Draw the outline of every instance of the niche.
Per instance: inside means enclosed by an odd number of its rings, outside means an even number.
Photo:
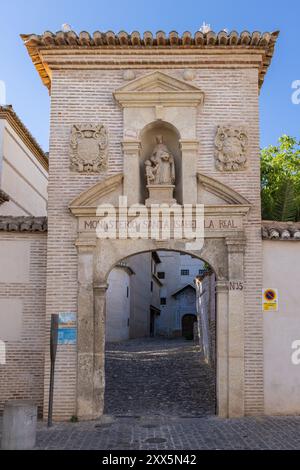
[[[149,160],[157,143],[156,136],[162,136],[163,143],[167,146],[174,159],[175,170],[174,197],[180,205],[182,202],[182,177],[181,164],[180,135],[176,128],[171,124],[164,121],[156,121],[149,124],[141,131],[141,143],[140,166],[141,192],[140,199],[143,204],[148,197],[147,180],[145,170],[145,161]]]

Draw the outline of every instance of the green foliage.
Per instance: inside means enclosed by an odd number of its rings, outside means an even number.
[[[285,135],[279,138],[278,146],[269,146],[261,151],[261,185],[262,207],[262,218],[266,220],[291,221],[296,221],[300,220],[300,143],[295,138]]]

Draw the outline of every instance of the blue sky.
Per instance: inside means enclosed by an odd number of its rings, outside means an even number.
[[[287,0],[283,3],[272,0],[254,0],[250,2],[215,0],[211,2],[200,0],[183,1],[173,0],[110,0],[53,0],[46,2],[39,0],[1,0],[0,9],[1,34],[0,53],[0,80],[5,80],[7,92],[6,104],[13,104],[15,110],[45,150],[48,150],[49,108],[50,102],[47,89],[43,85],[30,60],[19,36],[20,33],[42,33],[46,30],[59,31],[63,23],[69,23],[76,32],[83,30],[91,32],[98,30],[129,31],[138,30],[142,32],[149,30],[155,32],[161,29],[166,31],[177,30],[180,34],[186,30],[196,32],[204,21],[210,24],[213,30],[217,32],[223,28],[238,30],[281,31],[273,60],[262,89],[260,98],[261,120],[261,146],[274,143],[281,134],[286,133],[300,138],[300,105],[293,104],[291,100],[292,90],[291,85],[294,80],[300,80],[299,22],[300,16],[300,0]]]

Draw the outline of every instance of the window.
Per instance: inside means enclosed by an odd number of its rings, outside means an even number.
[[[162,305],[166,305],[166,298],[165,297],[161,297],[160,300],[160,304]]]
[[[159,279],[165,279],[165,272],[158,272],[157,275]]]
[[[181,271],[181,275],[184,276],[189,276],[189,270],[187,269],[182,269]]]
[[[129,296],[129,288],[127,285],[127,290],[126,295],[128,299]]]
[[[151,280],[151,282],[150,289],[152,293],[153,291],[153,283]]]

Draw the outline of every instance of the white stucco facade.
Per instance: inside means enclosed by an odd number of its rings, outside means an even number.
[[[197,259],[183,253],[166,251],[159,251],[161,262],[158,269],[158,273],[164,273],[163,286],[161,289],[161,297],[166,299],[166,304],[161,306],[161,314],[159,318],[158,329],[158,334],[166,336],[181,336],[182,324],[182,317],[187,314],[192,314],[196,315],[196,299],[195,290],[192,288],[175,295],[178,290],[188,285],[194,285],[195,278],[205,264]]]
[[[264,240],[263,245],[263,278],[264,288],[273,288],[278,289],[278,311],[262,311],[264,323],[264,373],[265,395],[265,414],[300,414],[300,320],[299,297],[300,262],[300,247],[297,241],[273,241]]]
[[[130,273],[125,269],[121,267],[116,267],[111,272],[108,279],[108,286],[106,310],[106,341],[120,341],[129,339],[130,304],[130,297],[131,293],[130,284]]]
[[[0,189],[5,192],[9,199],[8,201],[0,205],[0,215],[15,216],[47,216],[47,195],[48,173],[48,164],[45,156],[42,151],[14,112],[11,107],[0,107]]]

